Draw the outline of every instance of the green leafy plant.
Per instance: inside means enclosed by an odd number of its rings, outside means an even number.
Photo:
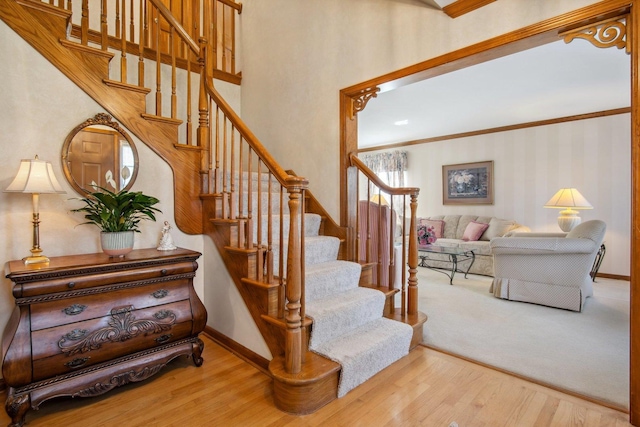
[[[93,224],[99,227],[102,231],[107,232],[133,231],[138,232],[139,222],[142,220],[149,220],[156,221],[155,213],[162,211],[152,206],[160,202],[157,198],[143,194],[142,192],[132,192],[123,190],[117,193],[112,192],[102,187],[98,187],[100,191],[90,193],[86,198],[77,199],[85,203],[83,207],[71,210],[74,212],[85,212],[84,218],[88,221],[82,224]]]

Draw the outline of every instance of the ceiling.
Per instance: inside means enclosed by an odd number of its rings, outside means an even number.
[[[366,108],[358,114],[358,128],[359,148],[364,148],[519,124],[626,107],[630,107],[630,55],[616,48],[598,49],[586,40],[578,39],[568,44],[560,41],[541,46],[381,93],[367,103]],[[393,123],[406,120],[407,124],[398,126]]]

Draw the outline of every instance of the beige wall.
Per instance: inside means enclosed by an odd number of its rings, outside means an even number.
[[[627,276],[630,272],[630,194],[631,190],[630,129],[630,114],[619,115],[442,141],[398,148],[408,152],[407,186],[420,187],[418,216],[453,214],[469,214],[513,219],[535,231],[561,232],[556,222],[560,210],[542,207],[559,188],[576,187],[595,208],[579,212],[582,220],[601,219],[608,225],[605,240],[607,252],[599,272]],[[442,205],[442,165],[484,161],[494,161],[494,204],[468,206]]]
[[[332,215],[337,218],[339,199],[339,176],[338,172],[339,150],[339,90],[384,74],[597,2],[593,0],[500,0],[454,20],[417,0],[246,0],[242,15],[243,77],[242,105],[244,118],[256,134],[285,168],[291,168],[310,179],[310,188]]]

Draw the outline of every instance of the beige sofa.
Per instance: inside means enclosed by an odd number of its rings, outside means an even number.
[[[418,218],[418,224],[423,220],[439,220],[444,221],[443,237],[437,239],[435,245],[459,247],[465,249],[474,249],[475,260],[468,273],[490,276],[494,276],[494,263],[489,240],[496,237],[501,237],[518,232],[530,232],[530,228],[520,224],[513,220],[506,220],[493,217],[470,215],[441,215],[422,218]],[[471,221],[490,224],[478,241],[466,241],[462,240],[465,230]],[[428,264],[433,267],[450,268],[449,257],[445,255],[430,254]],[[460,269],[465,271],[471,261],[463,261],[458,264]]]

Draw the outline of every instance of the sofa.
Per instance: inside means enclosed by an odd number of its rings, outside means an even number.
[[[514,233],[521,233],[530,232],[530,228],[520,224],[513,220],[502,219],[494,217],[470,215],[441,215],[419,218],[417,220],[417,226],[426,225],[436,227],[436,245],[458,247],[464,249],[474,249],[475,260],[468,273],[490,276],[494,276],[494,262],[490,244],[491,238],[508,236]],[[429,254],[428,264],[433,267],[450,268],[447,255]],[[476,226],[476,231],[485,228],[479,236],[470,235],[475,240],[464,240],[466,231]],[[458,264],[460,269],[465,271],[471,261],[462,261]],[[477,224],[486,224],[486,226],[477,226]],[[441,227],[440,233],[437,227]]]
[[[515,234],[508,238],[494,238],[490,244],[495,262],[495,275],[490,291],[498,298],[532,303],[581,312],[585,299],[593,294],[591,270],[605,235],[607,225],[601,220],[591,220],[582,223],[571,230],[568,234],[552,233],[535,233]]]

